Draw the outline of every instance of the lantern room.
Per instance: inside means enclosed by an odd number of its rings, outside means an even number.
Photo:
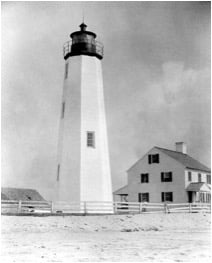
[[[86,31],[87,25],[83,23],[78,27],[80,27],[80,31],[73,32],[70,36],[71,37],[71,41],[66,42],[64,46],[63,53],[65,61],[68,57],[72,56],[83,55],[94,56],[98,58],[98,59],[102,59],[103,57],[103,46],[100,42],[96,40],[96,34],[90,31]]]

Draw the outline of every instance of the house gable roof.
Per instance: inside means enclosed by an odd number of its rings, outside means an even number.
[[[208,167],[202,164],[201,163],[190,156],[186,154],[184,154],[180,152],[170,150],[158,147],[155,147],[172,158],[179,162],[186,167],[186,168],[191,169],[208,172],[212,171]]]
[[[1,190],[1,196],[2,200],[14,200],[31,201],[45,201],[45,200],[36,190],[32,189],[14,188],[10,188],[2,187]]]

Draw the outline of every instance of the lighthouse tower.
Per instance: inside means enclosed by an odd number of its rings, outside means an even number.
[[[80,26],[80,31],[73,32],[70,36],[72,40],[64,44],[65,73],[64,78],[63,95],[61,109],[59,138],[58,157],[57,175],[58,199],[62,201],[76,202],[83,201],[112,201],[112,196],[111,177],[108,146],[107,131],[105,115],[102,72],[101,61],[103,57],[103,45],[96,40],[96,34],[86,30],[87,27],[83,22]]]

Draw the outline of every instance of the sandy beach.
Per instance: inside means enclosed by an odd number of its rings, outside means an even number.
[[[22,216],[2,216],[2,220],[1,224],[2,228],[2,262],[16,262],[18,263],[27,262],[96,262],[111,261],[118,262],[122,261],[143,262],[210,262],[210,215],[198,213],[194,214],[182,214],[157,214],[94,216],[64,216],[44,217]]]

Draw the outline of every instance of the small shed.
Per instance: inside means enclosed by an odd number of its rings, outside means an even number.
[[[40,194],[37,190],[33,189],[18,188],[2,187],[1,190],[1,200],[14,200],[31,201],[45,201],[45,200]]]
[[[119,189],[114,192],[113,191],[113,195],[114,201],[121,202],[128,202],[128,185],[125,185],[125,186]]]

